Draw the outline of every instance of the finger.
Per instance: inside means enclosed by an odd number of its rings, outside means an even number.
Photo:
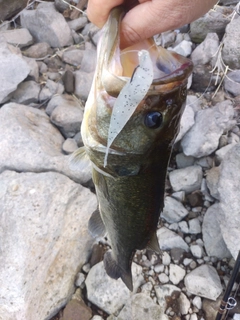
[[[125,1],[123,0],[89,0],[88,2],[87,13],[89,20],[93,23],[100,28],[104,25],[108,18],[110,11],[115,7],[122,4]]]
[[[121,27],[121,46],[124,48],[135,43],[159,33],[175,29],[187,23],[189,23],[196,19],[209,10],[217,1],[215,0],[174,0],[170,1],[160,0],[151,0],[153,1],[140,0],[142,3],[135,7],[127,13],[123,19]]]

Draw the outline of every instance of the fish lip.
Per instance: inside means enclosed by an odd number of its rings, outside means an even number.
[[[150,95],[158,94],[161,92],[165,92],[187,82],[188,78],[192,72],[193,65],[191,60],[176,53],[157,46],[153,39],[148,39],[142,42],[142,48],[140,48],[141,44],[137,50],[148,49],[152,55],[155,65],[155,67],[167,74],[162,77],[154,79],[148,93]],[[106,37],[102,39],[103,43],[102,50],[100,48],[99,56],[102,56],[102,63],[101,82],[104,89],[110,96],[117,97],[119,93],[130,78],[126,76],[121,76],[113,73],[110,66],[113,60],[121,66],[120,57],[120,24],[125,12],[122,6],[118,6],[112,10],[108,26],[110,30],[117,29],[116,31],[109,33],[108,32]],[[117,42],[113,37],[115,34]],[[159,65],[163,67],[162,70]],[[163,70],[167,70],[167,72]]]

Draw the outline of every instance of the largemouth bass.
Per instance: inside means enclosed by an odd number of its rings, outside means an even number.
[[[93,170],[92,175],[95,186],[99,204],[99,210],[94,213],[89,222],[89,230],[96,235],[104,234],[105,228],[111,244],[111,250],[104,255],[104,264],[107,274],[114,279],[121,278],[129,289],[133,290],[131,270],[132,259],[136,250],[148,247],[156,251],[160,251],[156,233],[159,217],[164,205],[164,189],[167,168],[173,144],[179,130],[180,119],[185,107],[187,80],[192,70],[191,61],[177,54],[156,46],[152,38],[120,51],[120,34],[119,29],[123,11],[121,7],[117,7],[112,11],[106,24],[103,29],[102,39],[98,47],[98,61],[92,87],[85,108],[81,131],[84,147],[77,151],[76,157],[83,161],[86,154],[92,162]]]

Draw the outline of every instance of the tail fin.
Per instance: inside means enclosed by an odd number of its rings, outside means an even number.
[[[109,251],[105,253],[104,258],[104,266],[107,273],[111,278],[116,279],[121,278],[122,280],[130,291],[133,291],[133,287],[131,270],[127,271],[122,269],[113,258],[112,255],[111,251]]]

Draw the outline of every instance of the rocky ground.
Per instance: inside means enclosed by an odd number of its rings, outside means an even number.
[[[165,252],[160,256],[149,250],[136,252],[133,265],[134,283],[134,293],[129,292],[121,280],[110,279],[103,269],[102,256],[109,246],[108,239],[92,240],[88,233],[87,226],[88,218],[98,205],[91,180],[90,164],[79,169],[69,165],[70,156],[82,143],[79,130],[96,63],[96,44],[100,35],[99,30],[88,21],[86,15],[63,1],[30,1],[25,11],[26,1],[14,1],[7,7],[5,1],[0,1],[0,68],[0,231],[1,254],[0,259],[0,319],[5,320],[91,320],[168,319],[213,320],[229,277],[240,246],[240,73],[240,19],[235,10],[238,1],[222,0],[216,8],[190,25],[155,37],[158,44],[191,58],[194,66],[186,107],[181,123],[181,129],[175,145],[168,171],[165,205],[157,233],[161,249]],[[240,319],[239,305],[230,313],[229,318]],[[83,10],[87,1],[81,1],[70,3]]]

